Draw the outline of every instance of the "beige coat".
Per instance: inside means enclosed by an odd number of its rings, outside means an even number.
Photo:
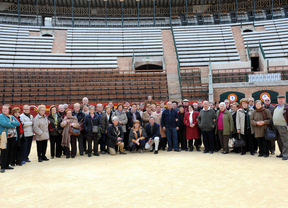
[[[149,118],[150,116],[146,110],[143,114],[142,118],[143,124],[143,128],[146,129],[146,126],[149,122]],[[152,111],[151,112],[152,114]]]
[[[35,133],[35,137],[36,141],[41,141],[50,139],[49,138],[48,123],[48,119],[46,115],[42,116],[38,114],[35,118],[34,120],[34,124],[33,129]]]
[[[116,110],[112,115],[112,119],[114,116],[118,117],[119,121],[123,122],[122,123],[121,126],[124,133],[126,132],[126,125],[128,121],[128,119],[126,114],[123,110],[121,114],[117,111],[119,110]]]
[[[265,121],[262,114],[262,112],[253,111],[251,118],[250,116],[251,122],[251,126],[254,126],[254,132],[255,138],[265,137],[265,129],[266,129],[268,124],[270,124],[270,120],[272,117],[270,111],[267,109],[265,109],[266,117]],[[259,121],[264,121],[265,123],[264,125],[260,126],[259,127],[256,123]]]
[[[154,118],[155,116],[155,122],[160,125],[160,133],[162,138],[166,138],[166,135],[164,130],[162,129],[161,124],[161,119],[163,111],[162,111],[158,114],[157,112],[153,112],[152,115]]]
[[[237,110],[236,115],[236,130],[237,128],[236,132],[239,128],[240,129],[240,133],[243,135],[244,135],[245,127],[245,113],[243,109],[241,108]],[[248,108],[248,113],[251,120],[251,118],[252,114],[254,110],[255,109]],[[254,128],[251,124],[250,126],[251,130],[251,134],[254,134]]]

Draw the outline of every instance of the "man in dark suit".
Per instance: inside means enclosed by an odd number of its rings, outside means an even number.
[[[155,118],[152,116],[150,116],[149,119],[149,123],[147,124],[145,129],[147,136],[145,147],[145,149],[149,149],[150,147],[150,152],[154,151],[153,150],[153,145],[155,142],[155,150],[154,154],[158,154],[158,148],[161,136],[160,133],[160,125],[156,123],[155,122]]]
[[[133,127],[133,123],[135,120],[139,120],[142,127],[142,124],[143,126],[142,119],[139,112],[137,111],[136,107],[137,107],[136,103],[132,103],[131,108],[131,109],[126,112],[126,113],[128,120],[127,126],[130,133],[130,129]]]

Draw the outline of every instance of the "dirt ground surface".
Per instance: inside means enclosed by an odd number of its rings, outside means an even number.
[[[38,163],[36,155],[36,144],[34,140],[30,157],[32,162],[20,167],[16,166],[14,170],[6,170],[5,174],[0,174],[0,208],[22,207],[59,207],[63,208],[68,207],[154,207],[238,207],[264,208],[269,207],[288,208],[288,161],[283,161],[274,155],[267,158],[261,158],[247,154],[243,156],[233,153],[225,155],[218,152],[213,155],[195,151],[191,152],[175,152],[159,151],[158,156],[146,150],[144,154],[134,153],[113,156],[105,155],[88,157],[77,155],[75,159],[57,158],[46,162]],[[50,151],[48,146],[47,155],[50,159]],[[277,149],[276,154],[280,154]]]

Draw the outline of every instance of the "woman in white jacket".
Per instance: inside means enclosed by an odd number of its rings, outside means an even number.
[[[31,148],[33,137],[33,117],[30,113],[30,106],[28,105],[24,105],[23,108],[23,112],[20,116],[20,118],[22,122],[24,134],[24,140],[22,148],[22,164],[24,164],[27,162],[32,162],[29,160],[29,156]]]

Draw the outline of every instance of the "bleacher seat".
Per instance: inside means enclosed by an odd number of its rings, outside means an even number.
[[[181,67],[200,66],[204,66],[209,64],[209,60],[212,62],[239,62],[240,58],[235,44],[231,29],[229,26],[217,26],[201,26],[175,27],[174,30],[175,39],[179,57],[180,65]]]
[[[254,24],[257,26],[263,25],[265,27],[265,31],[256,31],[242,34],[245,46],[247,49],[247,43],[249,46],[249,48],[259,48],[259,41],[260,41],[263,48],[265,54],[265,58],[268,59],[287,58],[288,44],[288,26],[287,28],[288,21],[287,19],[283,19],[281,20],[271,20],[267,21],[257,22]]]

